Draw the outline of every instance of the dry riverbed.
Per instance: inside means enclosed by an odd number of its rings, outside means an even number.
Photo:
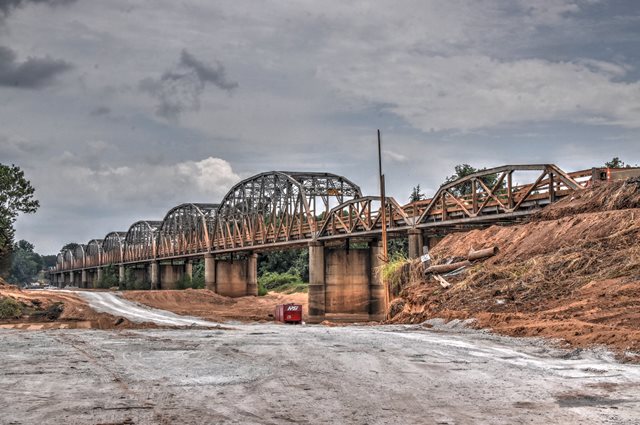
[[[540,340],[508,338],[436,322],[432,329],[417,325],[324,327],[320,326],[289,326],[273,324],[237,325],[227,329],[124,330],[120,331],[79,330],[34,331],[0,330],[3,349],[0,365],[0,424],[62,423],[69,424],[197,424],[208,423],[237,424],[343,423],[350,424],[551,424],[637,424],[640,419],[640,367],[616,362],[605,352],[585,350],[570,351],[555,349]]]

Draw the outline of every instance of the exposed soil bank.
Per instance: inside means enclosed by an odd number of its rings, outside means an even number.
[[[498,255],[475,265],[463,273],[445,278],[453,285],[445,290],[433,279],[412,283],[403,289],[398,313],[392,321],[398,323],[416,323],[433,317],[454,318],[475,318],[477,327],[488,327],[500,333],[517,336],[541,336],[562,339],[575,346],[605,345],[619,352],[630,350],[640,352],[640,230],[639,189],[635,182],[602,186],[582,193],[575,198],[550,207],[529,223],[505,227],[494,226],[487,229],[447,235],[430,253],[437,261],[464,256],[471,250],[495,245],[501,249]]]

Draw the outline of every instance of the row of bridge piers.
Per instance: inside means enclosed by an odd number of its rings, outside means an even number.
[[[365,243],[350,244],[348,239],[334,242],[309,242],[309,322],[316,323],[326,320],[380,320],[384,318],[384,283],[377,269],[382,263],[382,243],[375,239]],[[256,296],[258,292],[258,253],[250,252],[234,256],[217,257],[212,254],[205,254],[201,258],[204,264],[204,278],[206,288],[227,297]],[[180,280],[193,278],[194,258],[166,261],[157,260],[144,263],[111,265],[117,272],[118,281],[122,284],[127,280],[146,282],[151,289],[176,289]],[[75,286],[82,288],[98,288],[105,274],[105,267],[94,267],[52,274],[53,283],[60,287]],[[408,235],[410,258],[417,258],[423,252],[423,239],[421,231],[410,231]]]

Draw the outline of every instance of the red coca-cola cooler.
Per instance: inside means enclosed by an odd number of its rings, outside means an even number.
[[[302,323],[302,305],[296,304],[290,303],[292,304],[281,304],[276,306],[275,311],[275,320],[283,323],[300,324]]]

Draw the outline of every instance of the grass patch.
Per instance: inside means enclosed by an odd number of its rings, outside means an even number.
[[[390,288],[392,293],[398,293],[403,286],[410,282],[412,261],[406,258],[404,254],[400,252],[396,252],[389,260],[386,264],[384,264],[377,268],[376,272],[380,275],[383,282],[387,282]]]
[[[278,292],[289,294],[301,292],[304,293],[308,292],[308,283],[303,282],[302,278],[297,273],[287,272],[283,273],[273,272],[267,272],[258,278],[258,295],[262,296],[267,294],[269,291]]]
[[[21,304],[17,301],[11,298],[5,298],[0,301],[0,319],[17,319],[21,317],[23,313],[23,308]]]

